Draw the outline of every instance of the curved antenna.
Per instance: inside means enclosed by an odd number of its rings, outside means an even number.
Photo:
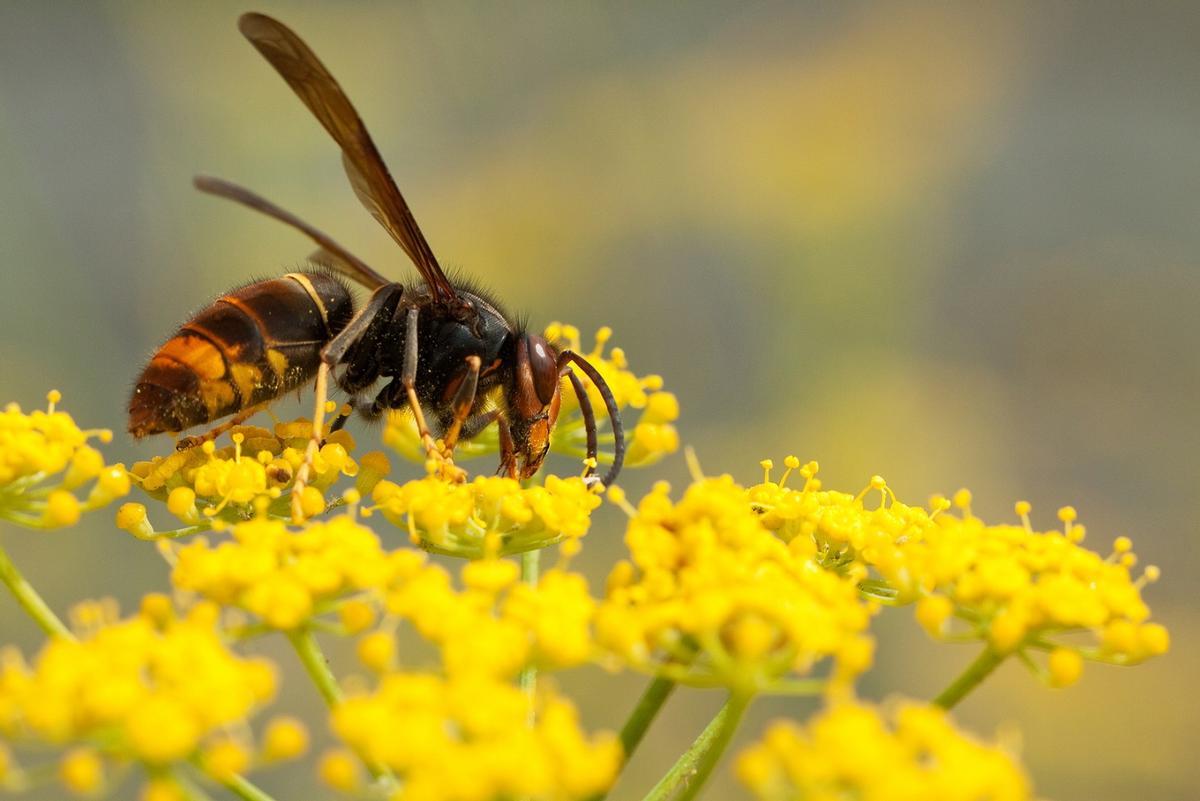
[[[591,460],[593,464],[589,465],[585,472],[585,478],[593,475],[595,471],[594,465],[598,455],[598,439],[594,411],[585,387],[582,381],[574,371],[567,370],[567,373],[578,401],[585,426],[587,451],[587,458]]]
[[[561,368],[572,362],[583,371],[601,393],[613,429],[614,439],[614,459],[612,465],[601,482],[607,487],[612,485],[620,471],[624,461],[625,447],[623,426],[617,404],[609,387],[595,367],[580,355],[570,350],[565,350],[560,353],[558,362]]]
[[[338,270],[369,289],[373,290],[390,282],[327,235],[294,215],[244,187],[222,179],[206,176],[194,176],[193,185],[200,191],[236,202],[292,227],[305,234],[320,246],[320,253],[329,257],[323,261],[326,265]]]

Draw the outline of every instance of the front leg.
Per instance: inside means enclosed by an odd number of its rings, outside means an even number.
[[[501,461],[496,475],[506,476],[513,479],[518,479],[516,448],[508,421],[501,415],[498,419],[499,436],[501,455]]]
[[[447,453],[452,453],[457,442],[464,423],[466,422],[475,403],[481,360],[476,354],[466,357],[467,371],[459,384],[452,402],[453,419],[444,436],[444,443]]]
[[[418,334],[419,308],[415,306],[407,311],[403,366],[401,377],[401,382],[407,396],[427,457],[437,465],[436,474],[447,480],[457,482],[466,481],[466,472],[453,465],[447,454],[443,453],[429,431],[415,388],[418,363]]]

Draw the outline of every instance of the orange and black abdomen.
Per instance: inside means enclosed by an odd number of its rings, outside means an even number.
[[[254,283],[233,291],[198,313],[156,352],[137,381],[129,407],[129,431],[136,437],[163,432],[176,432],[207,423],[277,397],[304,384],[316,374],[322,347],[347,324],[353,313],[353,300],[347,288],[336,278],[322,273],[292,273],[283,277]]]

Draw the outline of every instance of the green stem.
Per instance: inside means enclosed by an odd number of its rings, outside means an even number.
[[[521,554],[520,564],[521,572],[521,582],[536,587],[539,579],[541,550],[531,550]],[[529,699],[529,723],[531,727],[534,723],[533,702],[536,691],[537,669],[536,665],[529,665],[520,672],[519,679],[519,685]]]
[[[1006,658],[1007,654],[997,653],[990,645],[985,647],[976,659],[949,685],[934,699],[932,703],[944,709],[951,709],[998,667]]]
[[[330,668],[327,660],[310,628],[306,626],[287,632],[288,638],[309,675],[322,697],[331,708],[342,701],[342,690]]]
[[[240,775],[236,774],[222,784],[236,796],[244,801],[275,801],[274,797],[264,791]]]
[[[50,636],[68,639],[74,639],[73,635],[37,592],[20,573],[4,549],[0,546],[0,579],[13,595],[19,604],[32,619]]]
[[[628,762],[647,732],[648,728],[677,686],[675,681],[660,676],[651,681],[647,686],[620,732],[620,740],[624,753],[624,761]]]
[[[176,770],[168,772],[174,779],[185,801],[214,801],[208,793],[207,793],[198,785],[180,771]]]
[[[332,709],[342,702],[343,694],[340,684],[330,668],[326,658],[310,627],[306,626],[287,632],[287,637],[327,705]],[[394,788],[395,778],[390,769],[383,765],[364,760],[368,769],[375,778],[385,780],[389,788]]]
[[[723,707],[689,748],[642,801],[690,801],[696,797],[723,754],[753,697],[749,694],[733,692]]]

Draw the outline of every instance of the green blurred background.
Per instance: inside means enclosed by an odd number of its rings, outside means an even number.
[[[827,486],[855,491],[878,472],[909,502],[969,485],[985,518],[1008,521],[1014,499],[1027,498],[1047,528],[1058,505],[1075,504],[1097,551],[1128,533],[1142,559],[1165,569],[1146,597],[1174,637],[1170,656],[1134,669],[1092,666],[1076,688],[1049,692],[1014,663],[959,708],[957,718],[983,734],[1018,727],[1039,795],[1061,799],[1194,799],[1200,776],[1198,760],[1196,547],[1200,294],[1200,52],[1195,4],[555,4],[263,3],[309,41],[357,103],[441,260],[480,278],[535,321],[613,326],[636,371],[661,373],[682,402],[681,431],[708,470],[755,481],[760,457],[819,459]],[[125,396],[146,355],[192,311],[230,285],[296,267],[311,246],[275,223],[190,190],[190,176],[202,171],[241,181],[319,225],[387,274],[413,277],[401,253],[352,198],[333,144],[234,27],[243,4],[8,2],[0,9],[0,399],[37,407],[52,386],[81,423],[122,429]],[[55,606],[110,593],[130,608],[142,592],[167,586],[154,550],[112,529],[107,511],[57,535],[0,530],[5,546]],[[879,618],[880,656],[862,694],[933,696],[975,653],[932,643],[900,610]],[[638,798],[720,704],[717,693],[677,696],[614,797]],[[559,678],[594,727],[618,727],[641,682],[585,669]],[[588,539],[584,560],[596,586],[621,548],[618,515],[608,509]],[[287,651],[263,643],[289,674],[279,706],[317,719],[320,708]],[[34,648],[39,638],[12,603],[0,598],[0,640]],[[263,774],[262,784],[286,797],[312,798],[307,768]],[[655,478],[686,480],[681,458],[625,477],[635,496]],[[742,741],[776,714],[805,714],[809,705],[792,701],[757,705]],[[166,441],[135,445],[120,433],[107,454],[131,460],[170,448]],[[726,767],[708,798],[736,794]],[[376,436],[355,427],[364,449]]]

